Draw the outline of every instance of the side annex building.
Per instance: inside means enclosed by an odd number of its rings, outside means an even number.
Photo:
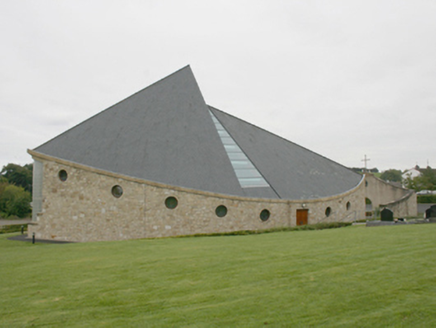
[[[309,150],[206,104],[190,67],[187,66],[103,111],[29,152],[34,160],[33,215],[29,233],[35,233],[36,238],[79,242],[163,237],[244,230],[256,230],[335,221],[353,221],[365,218],[365,198],[372,198],[374,204],[384,205],[372,197],[383,195],[383,203],[392,204],[395,216],[416,215],[416,194],[405,189],[396,190],[392,194],[381,192],[384,183],[374,178],[370,179]],[[382,188],[368,188],[368,182],[372,185],[381,183]],[[369,195],[373,189],[377,194]]]

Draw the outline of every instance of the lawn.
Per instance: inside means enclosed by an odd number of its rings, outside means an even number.
[[[286,327],[328,326],[339,327],[436,327],[436,224],[392,226],[368,228],[362,226],[316,231],[300,231],[241,236],[183,238],[68,244],[34,244],[7,240],[8,234],[0,235],[0,327],[7,327],[86,327],[261,327],[265,326]]]

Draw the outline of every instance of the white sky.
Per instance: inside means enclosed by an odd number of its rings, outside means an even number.
[[[371,159],[367,167],[406,169],[415,165],[436,167],[436,0],[318,1],[254,1],[172,1],[44,0],[34,1],[0,0],[0,168],[10,162],[22,164],[33,162],[25,150],[34,148],[93,115],[183,67],[190,64],[205,99],[208,104],[270,131],[346,166],[362,167],[365,154]]]

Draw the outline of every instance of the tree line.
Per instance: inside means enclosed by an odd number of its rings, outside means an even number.
[[[27,164],[23,166],[10,163],[2,168],[0,172],[0,218],[23,218],[31,216],[32,186],[33,164]]]
[[[415,177],[407,176],[404,180],[402,176],[404,174],[399,170],[392,169],[384,171],[380,176],[380,178],[386,181],[400,182],[405,187],[416,191],[420,191],[427,190],[432,191],[436,190],[436,170],[428,166],[427,168],[423,169],[419,169],[420,175]]]
[[[408,189],[412,189],[416,191],[429,190],[436,190],[436,169],[434,169],[429,166],[424,169],[416,168],[420,173],[420,175],[413,178],[409,176],[404,179],[402,178],[403,172],[401,170],[393,169],[386,170],[380,173],[377,168],[367,169],[366,171],[370,173],[376,174],[380,179],[390,182],[398,182]],[[357,168],[353,167],[352,170],[359,173],[365,173],[365,168]]]

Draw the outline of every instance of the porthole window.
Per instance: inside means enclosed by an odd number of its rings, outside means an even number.
[[[111,191],[113,196],[117,198],[120,198],[123,194],[123,190],[121,186],[117,185],[113,186]]]
[[[227,213],[227,208],[223,205],[221,205],[217,207],[215,212],[218,217],[224,217]]]
[[[68,176],[67,172],[64,170],[60,170],[58,174],[59,179],[63,182],[67,180]]]
[[[347,210],[350,210],[351,206],[351,203],[349,202],[347,202],[346,207]]]
[[[269,210],[265,209],[261,211],[260,215],[260,219],[263,221],[267,221],[269,219],[270,215],[270,214]]]
[[[168,209],[172,209],[176,208],[178,204],[178,200],[174,197],[171,196],[167,198],[166,197],[165,204]]]
[[[331,213],[331,208],[329,207],[327,207],[325,211],[326,218],[327,217],[329,217]]]

